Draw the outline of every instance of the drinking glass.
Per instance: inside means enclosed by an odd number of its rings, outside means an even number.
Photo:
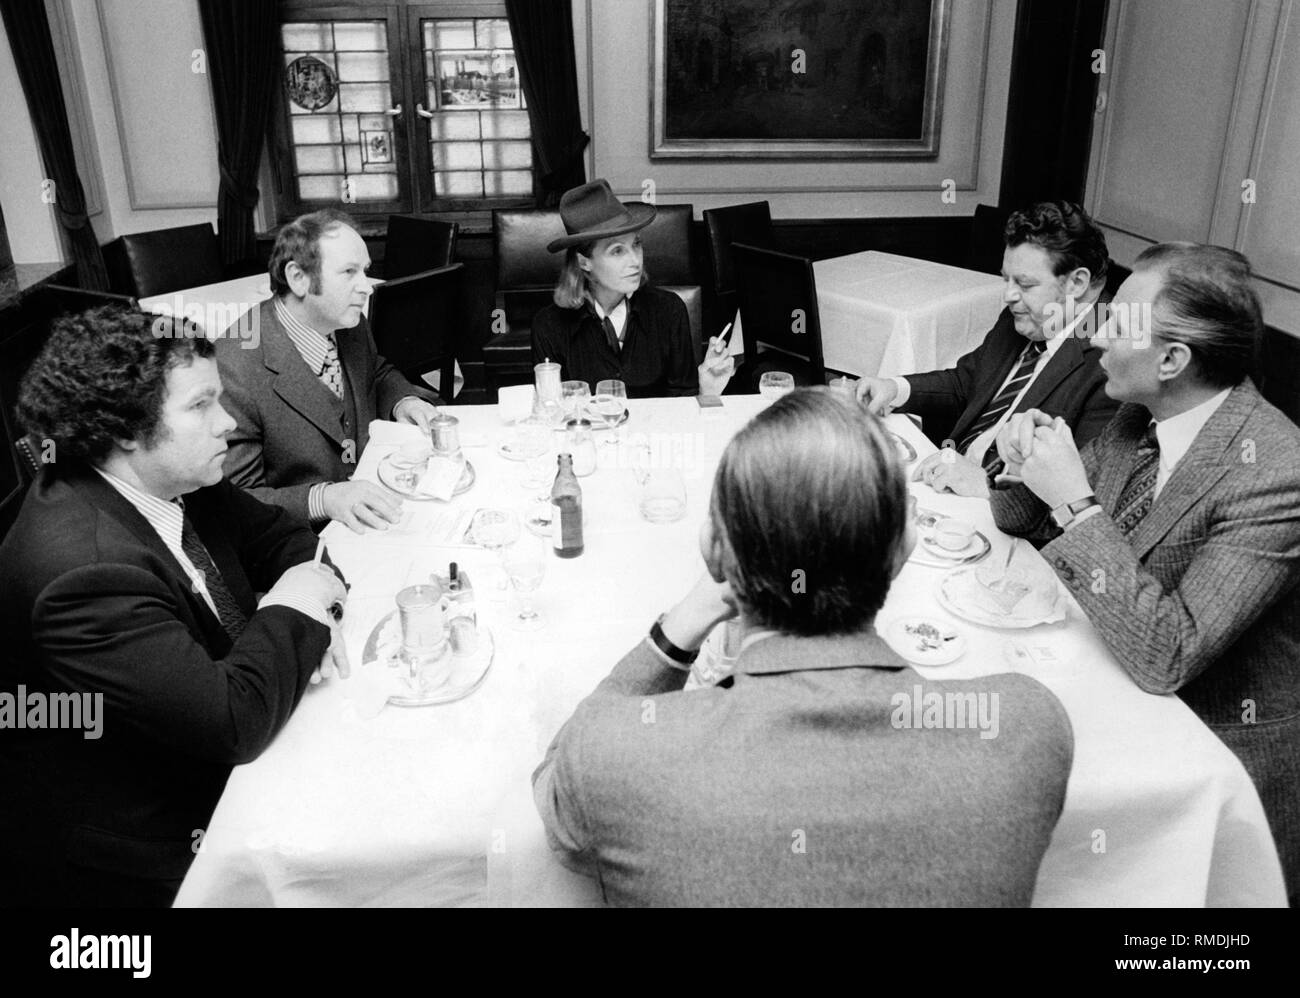
[[[520,630],[536,630],[543,626],[545,620],[532,604],[531,594],[538,589],[543,579],[549,550],[546,541],[530,534],[524,534],[503,552],[503,563],[510,581],[519,599],[518,613],[511,619],[511,626]]]
[[[496,508],[483,508],[475,513],[471,526],[471,533],[476,543],[488,550],[497,552],[499,563],[504,548],[519,538],[521,530],[518,518],[508,510]],[[503,565],[498,564],[496,579],[484,587],[490,601],[498,602],[504,599],[508,583]]]
[[[793,376],[789,373],[777,371],[763,373],[760,379],[759,388],[759,394],[764,398],[773,401],[793,391],[795,386]]]
[[[591,390],[588,382],[577,380],[563,381],[561,387],[564,413],[566,417],[581,416],[585,414],[585,408],[591,397]]]
[[[637,470],[636,475],[639,487],[638,508],[643,518],[652,523],[672,523],[682,518],[686,511],[686,492],[682,473],[674,468],[646,468]]]
[[[621,421],[627,409],[627,394],[625,382],[611,379],[599,381],[588,409],[605,421],[607,427],[612,431]],[[616,442],[613,431],[610,435],[610,442]]]
[[[530,418],[517,423],[512,433],[511,448],[522,457],[521,485],[534,493],[534,498],[549,499],[549,487],[554,475],[554,459],[553,430],[544,421],[534,418]],[[538,490],[546,489],[544,494]]]

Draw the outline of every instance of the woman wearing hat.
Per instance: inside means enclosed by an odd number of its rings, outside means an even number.
[[[703,364],[696,366],[696,351],[685,306],[675,294],[648,286],[639,232],[655,218],[655,207],[641,203],[620,204],[603,178],[578,187],[563,194],[559,209],[567,234],[547,245],[550,252],[567,251],[564,265],[553,295],[554,304],[539,311],[532,324],[532,351],[534,363],[548,360],[562,364],[562,378],[586,381],[593,386],[602,379],[623,380],[631,397],[721,394],[734,368],[722,339],[713,337]]]

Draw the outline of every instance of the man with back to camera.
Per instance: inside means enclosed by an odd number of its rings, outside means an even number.
[[[1239,252],[1214,246],[1170,242],[1145,249],[1117,294],[1110,325],[1097,338],[1108,394],[1123,403],[1111,424],[1080,452],[1063,422],[1035,409],[1018,415],[1002,430],[997,446],[1018,484],[993,492],[992,509],[999,529],[1043,543],[1042,553],[1085,612],[1123,668],[1144,691],[1160,694],[1176,692],[1238,756],[1256,784],[1277,844],[1293,906],[1300,900],[1300,429],[1261,396],[1248,375],[1264,324],[1248,261]]]
[[[1032,678],[1009,673],[959,682],[927,682],[883,642],[874,629],[876,615],[915,541],[903,470],[883,426],[828,389],[799,390],[775,402],[732,438],[719,464],[700,546],[709,573],[617,665],[559,732],[534,776],[534,795],[550,842],[568,865],[597,877],[607,902],[617,905],[847,905],[990,906],[1029,905],[1041,861],[1062,807],[1074,747],[1070,724],[1057,698]],[[923,689],[993,706],[995,730],[953,726],[919,729],[899,722],[904,703]],[[683,692],[693,659],[713,625],[738,614],[744,635],[733,675],[711,687]],[[791,585],[803,569],[807,586]]]
[[[1015,413],[1034,407],[1065,419],[1082,443],[1097,435],[1113,415],[1117,404],[1106,395],[1091,335],[1100,324],[1096,306],[1110,300],[1104,289],[1109,260],[1103,233],[1077,204],[1060,201],[1039,203],[1011,215],[1006,225],[1002,274],[1006,307],[979,347],[960,358],[953,369],[889,378],[864,377],[857,383],[857,395],[878,415],[895,410],[921,416],[926,434],[936,442],[953,442],[919,463],[912,476],[939,491],[988,498],[992,479],[1002,470],[995,442],[998,429]]]
[[[28,703],[69,696],[98,698],[103,721],[99,733],[6,723],[0,733],[0,778],[7,800],[0,812],[0,878],[6,903],[19,905],[166,906],[172,902],[233,766],[256,758],[283,726],[323,662],[348,671],[335,623],[347,594],[330,566],[313,563],[317,538],[298,518],[253,498],[221,478],[227,437],[235,425],[220,403],[221,385],[211,343],[171,320],[111,306],[61,320],[23,382],[18,409],[22,423],[52,451],[0,550],[0,692]]]
[[[400,517],[399,499],[376,483],[348,480],[367,443],[370,420],[388,418],[427,428],[439,396],[427,388],[413,386],[377,352],[363,310],[370,293],[369,254],[364,241],[345,214],[329,209],[299,217],[281,228],[269,261],[272,295],[255,314],[259,336],[250,342],[228,331],[217,342],[217,355],[225,391],[225,403],[236,423],[225,464],[226,477],[264,501],[286,508],[318,528],[336,519],[360,534],[367,529],[384,529]]]

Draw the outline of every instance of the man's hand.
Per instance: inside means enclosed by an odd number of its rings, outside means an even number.
[[[999,431],[996,438],[996,447],[1006,469],[998,477],[999,481],[1021,482],[1021,467],[1028,456],[1032,453],[1034,434],[1038,426],[1050,427],[1053,423],[1053,418],[1040,410],[1031,409],[1012,415]]]
[[[712,337],[709,342],[709,346],[703,361],[698,370],[698,377],[701,395],[722,395],[735,369],[735,360],[728,352],[728,344],[720,337]]]
[[[299,600],[308,602],[316,611],[315,615],[323,622],[328,621],[332,624],[334,619],[330,609],[336,605],[340,607],[347,603],[347,589],[332,568],[325,564],[312,561],[292,566],[282,574],[268,593],[267,597],[282,596],[292,596]]]
[[[364,481],[349,481],[329,484],[323,491],[322,500],[325,511],[329,517],[342,523],[358,534],[364,533],[366,528],[387,529],[389,524],[398,522],[401,514],[400,501],[375,484]]]
[[[1025,485],[1039,497],[1052,510],[1093,493],[1069,426],[1063,418],[1058,417],[1049,425],[1035,427],[1032,448],[1021,468],[1020,475]]]
[[[858,381],[855,389],[858,402],[866,405],[870,412],[879,416],[888,416],[892,410],[892,404],[898,392],[897,386],[892,379],[864,376]]]
[[[330,678],[331,674],[336,675],[340,679],[347,679],[350,674],[350,665],[347,654],[345,643],[342,636],[342,630],[338,623],[334,623],[332,627],[332,640],[320,664],[309,679],[312,684],[318,684],[324,679]]]
[[[416,425],[427,434],[430,430],[430,421],[437,416],[438,410],[434,405],[416,396],[409,396],[400,400],[394,408],[393,413],[394,420],[398,422]]]
[[[661,625],[665,635],[672,643],[685,650],[692,651],[698,649],[716,624],[736,616],[739,611],[728,581],[716,582],[706,571],[697,581],[690,592],[666,614]]]
[[[937,492],[948,492],[962,496],[988,498],[990,494],[986,473],[982,466],[959,454],[954,449],[949,447],[929,456],[919,463],[912,476],[912,480],[924,482]]]

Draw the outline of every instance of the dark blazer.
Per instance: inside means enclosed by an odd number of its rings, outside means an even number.
[[[367,443],[369,422],[376,418],[391,419],[393,407],[405,396],[415,395],[432,402],[439,401],[436,392],[412,385],[378,353],[365,318],[354,328],[335,331],[337,347],[345,382],[345,399],[339,400],[308,367],[276,316],[272,300],[263,303],[256,314],[258,335],[255,340],[227,334],[215,342],[223,389],[222,403],[238,424],[228,439],[229,451],[223,466],[226,477],[263,501],[283,507],[307,519],[309,490],[317,483],[343,481],[349,479]]]
[[[1027,906],[1063,802],[1073,749],[1072,729],[1060,703],[1041,683],[1022,675],[1004,674],[965,681],[931,682],[923,679],[874,634],[848,637],[767,637],[742,651],[733,678],[711,688],[683,692],[685,673],[668,666],[642,641],[578,708],[554,741],[534,777],[534,794],[550,842],[568,864],[596,877],[611,904],[664,906],[849,905],[890,906]],[[919,708],[916,693],[988,694],[986,711],[997,696],[999,731],[987,739],[975,728],[899,727],[902,696]]]
[[[1125,404],[1105,431],[1081,452],[1088,479],[1104,512],[1062,533],[1049,518],[1045,505],[1023,486],[993,493],[991,501],[997,525],[1005,531],[1037,539],[1054,538],[1041,550],[1126,671],[1148,693],[1177,693],[1239,756],[1257,786],[1278,845],[1292,899],[1300,898],[1300,429],[1262,397],[1249,379],[1235,388],[1205,424],[1143,520],[1127,539],[1110,517],[1136,462],[1137,448],[1152,417],[1144,406]]]
[[[550,305],[540,310],[532,322],[532,353],[534,365],[548,359],[561,364],[563,380],[585,380],[594,391],[599,380],[615,379],[624,381],[630,397],[693,396],[699,393],[698,362],[686,308],[677,294],[647,285],[630,296],[626,331],[621,351],[611,348],[600,320],[589,303],[573,310]]]
[[[225,481],[185,496],[187,514],[250,621],[234,644],[147,520],[93,470],[60,461],[58,475],[48,468],[33,486],[0,552],[0,691],[100,693],[103,697],[102,737],[86,740],[83,730],[0,730],[0,900],[23,905],[170,905],[233,767],[257,757],[287,720],[328,647],[331,630],[296,610],[278,606],[256,611],[254,592],[269,590],[285,569],[313,558],[316,536],[288,513],[253,499]]]
[[[921,415],[925,434],[940,446],[946,438],[958,443],[985,410],[1025,347],[1027,340],[1015,330],[1012,314],[1005,308],[979,347],[960,358],[954,368],[905,376],[912,390],[908,402],[897,411]],[[1096,436],[1111,418],[1119,405],[1104,392],[1105,374],[1098,363],[1102,352],[1091,345],[1090,340],[1070,336],[1030,385],[1014,412],[1035,408],[1066,420],[1080,446]],[[1103,305],[1110,296],[1103,295]]]

